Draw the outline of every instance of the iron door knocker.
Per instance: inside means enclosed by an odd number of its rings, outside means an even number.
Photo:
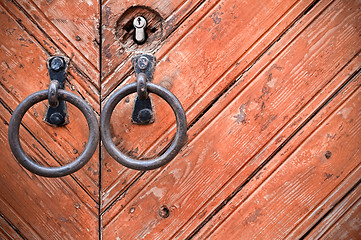
[[[185,112],[181,104],[174,94],[165,88],[159,85],[151,83],[150,80],[154,66],[155,58],[150,55],[142,55],[134,57],[133,62],[138,82],[129,84],[115,92],[109,99],[102,110],[101,119],[101,136],[105,147],[111,156],[117,161],[126,167],[138,170],[151,170],[163,166],[172,160],[179,152],[187,140],[187,124]],[[120,151],[115,145],[111,138],[110,125],[110,119],[115,106],[125,97],[130,94],[137,92],[138,94],[135,104],[134,112],[137,108],[138,101],[149,101],[148,92],[156,94],[165,100],[171,107],[176,117],[177,131],[172,143],[168,149],[160,156],[154,159],[146,160],[140,160],[131,158]],[[147,110],[150,121],[152,114],[151,109],[146,108],[138,110],[141,114],[143,110]],[[140,124],[144,124],[148,121],[137,123]],[[143,105],[140,102],[139,105]]]
[[[52,79],[48,90],[41,90],[30,95],[21,102],[16,108],[13,113],[9,123],[8,134],[9,143],[12,153],[21,165],[31,172],[44,177],[60,177],[68,175],[75,172],[84,166],[90,159],[94,153],[98,145],[99,133],[98,121],[91,107],[80,97],[68,91],[61,89],[60,86],[64,84],[65,76],[61,71],[65,72],[66,64],[62,57],[54,57],[48,60],[49,74],[51,79]],[[77,159],[70,163],[59,167],[46,167],[35,162],[25,153],[20,143],[19,136],[19,130],[22,119],[25,114],[32,105],[47,99],[49,102],[49,109],[45,120],[50,124],[59,126],[66,124],[63,118],[65,103],[63,102],[63,106],[60,106],[61,101],[66,101],[69,102],[78,108],[86,118],[89,130],[89,134],[88,141],[84,150]],[[61,107],[61,111],[57,112],[59,107]],[[56,78],[60,76],[60,78],[55,80],[52,77]],[[49,118],[47,116],[51,114]]]

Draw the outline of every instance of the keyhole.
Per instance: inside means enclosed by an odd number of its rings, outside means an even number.
[[[133,22],[133,25],[135,29],[134,34],[134,41],[139,45],[141,45],[145,43],[147,37],[146,34],[146,30],[147,22],[145,18],[141,16],[139,16],[135,18]]]
[[[123,49],[127,51],[152,51],[156,49],[160,44],[162,39],[163,27],[163,23],[164,19],[154,10],[148,7],[142,6],[132,6],[124,12],[122,16],[118,19],[115,27],[115,31],[116,37],[119,41]]]

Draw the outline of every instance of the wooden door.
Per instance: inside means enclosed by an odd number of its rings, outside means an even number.
[[[357,0],[247,1],[224,0],[210,1],[174,0],[128,1],[106,0],[101,2],[76,0],[72,2],[58,1],[1,1],[1,30],[1,139],[0,236],[6,239],[303,239],[360,239],[361,119],[360,69],[361,65],[361,4]],[[31,93],[48,87],[49,81],[45,64],[48,56],[61,55],[71,58],[66,89],[83,97],[99,116],[105,103],[116,90],[136,80],[131,60],[138,53],[152,53],[157,59],[153,82],[167,88],[177,96],[186,111],[188,126],[188,142],[174,160],[159,169],[143,172],[126,168],[112,159],[101,144],[89,163],[71,176],[53,179],[39,177],[23,169],[12,156],[7,143],[7,125],[12,112],[19,102]],[[55,129],[42,122],[46,102],[31,109],[23,121],[21,136],[25,150],[36,160],[49,165],[63,164],[79,155],[87,138],[86,126],[77,109],[69,107],[70,125]],[[162,152],[169,144],[175,131],[175,118],[169,106],[160,97],[152,96],[156,122],[144,126],[132,124],[130,120],[135,98],[134,93],[121,101],[114,111],[110,125],[114,143],[132,157],[151,158]],[[133,42],[131,20],[139,14],[148,19],[147,40],[142,46]]]
[[[7,138],[8,123],[13,110],[23,99],[34,92],[48,88],[50,81],[46,64],[48,57],[58,55],[68,57],[70,61],[65,89],[81,97],[90,104],[96,113],[100,115],[99,99],[100,95],[99,74],[100,70],[99,57],[99,6],[97,1],[4,1],[0,3],[1,61],[1,138],[0,211],[1,239],[97,239],[99,235],[98,229],[99,189],[99,148],[85,167],[70,176],[59,178],[44,178],[31,173],[20,166],[10,151]],[[22,145],[29,156],[42,164],[56,166],[73,161],[83,150],[88,137],[86,121],[78,109],[68,103],[69,124],[64,127],[51,127],[42,121],[46,108],[47,102],[43,101],[29,110],[23,120],[20,135]]]

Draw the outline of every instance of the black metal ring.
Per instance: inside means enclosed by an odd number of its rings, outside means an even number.
[[[23,117],[30,107],[39,102],[48,98],[48,90],[41,90],[30,95],[21,102],[14,111],[9,123],[8,134],[10,147],[15,157],[21,165],[31,172],[44,177],[60,177],[68,175],[78,170],[88,162],[94,153],[98,145],[99,132],[98,121],[91,107],[82,99],[73,93],[58,88],[58,96],[60,100],[64,100],[69,102],[78,108],[84,115],[87,121],[89,132],[88,142],[84,150],[77,159],[70,163],[59,167],[47,167],[38,164],[28,157],[21,146],[19,138],[19,128]]]
[[[147,77],[145,73],[139,73],[136,78],[137,80],[137,93],[140,100],[144,100],[148,98],[147,85]]]
[[[49,85],[48,94],[48,102],[51,107],[55,108],[59,105],[58,96],[59,82],[56,80],[51,80]]]
[[[177,127],[177,131],[172,143],[168,149],[160,156],[154,159],[146,160],[139,160],[130,158],[121,152],[115,145],[112,140],[110,130],[110,119],[115,106],[126,96],[137,91],[137,83],[133,83],[127,85],[114,93],[108,100],[103,109],[101,116],[101,130],[102,140],[106,149],[113,158],[124,166],[137,170],[151,170],[162,166],[169,162],[176,156],[187,140],[187,123],[185,113],[181,104],[177,98],[168,90],[158,85],[151,83],[147,83],[147,89],[149,92],[154,93],[163,98],[171,107],[176,117]]]

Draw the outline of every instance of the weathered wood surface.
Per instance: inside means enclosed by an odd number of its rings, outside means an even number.
[[[262,3],[248,3],[228,1],[214,3],[211,8],[207,5],[202,6],[205,12],[201,15],[197,15],[194,20],[191,16],[184,24],[189,32],[180,37],[176,34],[170,38],[164,46],[166,50],[161,49],[155,54],[158,60],[154,75],[154,82],[159,84],[171,90],[178,98],[187,112],[187,121],[192,124],[202,112],[228,87],[236,80],[240,73],[252,65],[256,60],[292,23],[298,17],[311,5],[311,1],[294,2],[290,1],[279,2],[275,1],[267,1],[267,7]],[[169,142],[173,134],[172,129],[174,122],[170,108],[157,98],[154,99],[156,115],[156,122],[150,126],[141,126],[131,125],[129,118],[132,110],[134,97],[130,97],[119,104],[113,115],[114,123],[121,127],[114,127],[113,136],[119,147],[133,155],[139,156],[148,151],[144,156],[152,157],[162,150]],[[110,203],[139,177],[139,172],[125,169],[104,153],[102,183],[103,198],[102,209],[108,207]],[[119,85],[117,89],[134,80],[134,74]],[[117,81],[117,77],[111,81]],[[103,89],[104,94],[108,91]]]
[[[32,39],[35,44],[49,55],[64,55],[71,59],[71,63],[69,67],[68,81],[77,92],[99,113],[99,72],[91,70],[94,69],[89,65],[89,61],[82,58],[76,53],[76,49],[70,47],[72,46],[65,44],[70,40],[64,39],[60,33],[63,29],[57,29],[53,24],[47,25],[49,21],[39,8],[34,6],[33,2],[21,1],[18,2],[14,1],[3,1],[5,2],[0,2],[18,25],[24,32],[23,34],[27,33],[34,39]],[[2,35],[5,36],[6,32],[3,32]],[[78,34],[77,30],[74,34]],[[53,36],[51,32],[55,32]],[[36,10],[36,12],[31,12]]]
[[[165,40],[181,23],[190,14],[196,9],[201,2],[192,0],[182,1],[178,0],[170,1],[164,1],[158,0],[146,1],[142,0],[138,1],[122,1],[110,0],[103,3],[102,9],[103,13],[102,25],[103,31],[103,39],[104,39],[102,51],[102,71],[103,93],[103,97],[109,94],[107,88],[114,88],[114,85],[118,84],[119,78],[123,78],[125,77],[119,74],[125,74],[124,70],[126,70],[128,75],[131,70],[130,63],[130,57],[135,53],[126,49],[118,42],[121,40],[116,37],[116,30],[117,22],[120,16],[129,8],[136,6],[145,6],[152,9],[160,14],[163,19],[162,26],[163,30],[161,34],[163,40]],[[127,65],[128,67],[123,70],[119,71],[119,65]],[[137,16],[139,11],[135,10],[132,15]],[[155,52],[156,48],[149,48],[150,51]],[[157,31],[161,30],[161,26],[157,26]],[[141,46],[138,50],[142,50]],[[110,84],[110,87],[105,86]],[[108,75],[113,74],[112,77]],[[114,79],[118,79],[115,82]]]
[[[99,57],[99,46],[94,45],[93,41],[96,37],[98,32],[97,27],[99,16],[97,9],[97,1],[91,9],[85,7],[90,1],[83,3],[79,1],[68,3],[57,1],[0,1],[0,57],[1,61],[0,104],[1,117],[0,138],[2,143],[0,147],[1,156],[0,179],[0,212],[9,223],[20,232],[22,237],[26,239],[98,239],[99,160],[97,151],[89,163],[82,169],[73,175],[58,179],[50,179],[39,177],[30,173],[20,166],[11,154],[7,139],[8,123],[12,112],[23,99],[32,93],[40,90],[47,89],[50,81],[46,65],[47,57],[54,55],[62,55],[71,59],[65,89],[83,97],[93,107],[95,111],[99,112],[99,69],[98,63]],[[87,125],[79,110],[69,104],[68,109],[70,117],[70,123],[66,127],[56,128],[50,127],[42,121],[46,108],[46,101],[32,107],[23,119],[20,133],[23,146],[26,152],[34,159],[48,166],[57,166],[73,160],[82,152],[88,137]],[[71,34],[81,36],[83,43],[71,38]],[[17,238],[16,234],[10,233],[13,238]],[[85,12],[81,17],[79,11]],[[88,52],[81,49],[89,49]]]
[[[360,77],[349,80],[348,85],[340,92],[336,96],[333,89],[338,89],[343,86],[342,82],[338,79],[346,80],[350,77],[349,72],[360,68],[360,55],[355,59],[340,72],[321,92],[320,95],[313,100],[300,112],[299,117],[288,123],[290,129],[286,129],[276,136],[280,136],[286,134],[293,136],[291,142],[277,153],[282,156],[291,152],[303,142],[308,133],[312,133],[319,124],[334,111],[336,107],[346,100],[355,90],[360,84]],[[249,181],[247,185],[242,183],[236,187],[242,179],[242,175],[238,174],[234,179],[227,187],[233,185],[233,189],[238,189],[237,195],[230,197],[227,205],[218,212],[216,217],[207,222],[207,225],[198,232],[197,236],[201,239],[201,236],[207,236],[232,213],[234,209],[246,199],[259,186],[264,182],[285,159],[273,157],[272,161],[268,162],[267,165],[258,170]],[[342,183],[335,191],[333,195],[328,198],[323,207],[319,209],[316,214],[312,214],[300,224],[294,228],[292,232],[289,236],[290,239],[294,239],[303,234],[315,223],[338,201],[347,193],[349,189],[345,188]],[[307,129],[303,128],[296,133],[289,133],[289,131],[297,130],[303,124],[299,125],[300,121],[311,116],[318,111],[318,114],[307,123]],[[267,159],[267,154],[270,154],[269,150],[273,148],[272,145],[277,144],[277,140],[270,142],[269,146],[261,153],[257,157]],[[353,184],[359,179],[359,175],[355,174],[351,178],[344,182],[345,186],[349,186]],[[325,100],[319,104],[320,98]],[[332,102],[327,102],[332,98]]]
[[[15,20],[9,16],[13,12],[8,12],[4,10],[1,16],[1,22],[7,23],[0,26],[4,37],[0,39],[2,46],[2,65],[3,63],[1,84],[4,92],[1,96],[5,104],[12,110],[17,106],[19,102],[32,93],[47,88],[50,81],[46,64],[46,60],[50,53],[38,45],[39,41],[35,36],[39,36],[23,30],[21,25],[19,26]],[[42,122],[45,109],[44,102],[35,106],[32,116],[34,120],[28,123],[24,121],[28,127],[41,143],[58,161],[65,162],[75,158],[82,152],[88,137],[88,132],[83,130],[87,126],[84,118],[76,108],[69,104],[70,123],[65,128],[53,128]],[[98,159],[95,154],[93,158],[87,167],[91,167],[95,172],[83,169],[74,174],[88,191],[92,198],[97,199],[98,191],[98,178],[97,171]],[[66,89],[78,94],[79,92],[79,87],[71,83],[76,81],[70,70],[67,78]],[[5,8],[14,6],[10,3],[4,6]],[[26,18],[20,22],[25,25]],[[82,96],[88,99],[87,96]]]
[[[360,219],[361,215],[361,204],[360,199],[352,208],[349,212],[345,213],[346,215],[342,218],[336,223],[334,225],[322,238],[322,239],[333,240],[331,239],[349,240],[354,239],[356,240],[361,238],[360,227],[361,223]]]
[[[197,129],[198,121],[189,131],[191,138],[187,146],[179,156],[162,170],[145,173],[139,180],[135,181],[103,217],[104,237],[109,238],[116,236],[123,238],[160,238],[177,237],[181,239],[196,233],[198,228],[209,221],[213,214],[234,191],[249,179],[258,168],[269,161],[270,157],[286,142],[289,136],[296,132],[316,113],[317,108],[330,99],[359,67],[360,59],[356,57],[360,49],[359,21],[361,16],[354,10],[359,7],[356,2],[335,2],[321,1],[305,15],[273,46],[250,68],[224,96],[220,102],[215,104],[203,117],[204,125],[200,122],[200,129]],[[164,219],[159,216],[158,212],[164,204],[170,209],[170,216]],[[341,77],[334,78],[352,60],[354,65],[346,70]],[[182,45],[177,43],[178,51],[171,51],[170,54],[182,55]],[[197,53],[208,45],[198,45]],[[133,231],[121,231],[120,225]],[[325,93],[319,96],[325,87],[329,87]],[[156,69],[162,69],[161,61]],[[205,84],[194,81],[190,84]],[[178,93],[174,86],[171,91]],[[178,94],[181,99],[185,93]],[[198,91],[191,91],[194,96]],[[222,56],[222,51],[216,53]],[[302,115],[298,115],[305,109]],[[195,58],[192,62],[197,63]],[[172,86],[183,84],[179,83]]]
[[[353,188],[350,193],[340,202],[336,205],[332,212],[325,218],[308,234],[306,239],[346,239],[361,239],[361,233],[360,228],[361,224],[360,220],[361,208],[361,187],[359,183],[354,190]]]
[[[300,146],[290,152],[277,155],[273,159],[286,158],[278,161],[282,164],[253,192],[243,199],[241,205],[236,209],[232,213],[209,237],[213,239],[223,239],[226,235],[232,239],[240,235],[244,239],[268,238],[266,239],[286,238],[293,228],[302,222],[305,218],[324,213],[323,207],[320,203],[328,198],[335,188],[353,175],[360,176],[360,165],[361,153],[359,147],[361,143],[359,135],[360,124],[361,92],[359,87],[354,94],[339,108],[334,110],[329,118],[322,122],[320,127],[312,131],[304,130],[307,137]],[[359,180],[347,182],[344,188],[351,189]],[[302,237],[294,235],[292,239]],[[308,225],[307,228],[313,225]]]
[[[1,214],[0,216],[0,238],[6,240],[19,240],[23,239],[14,229]]]
[[[0,235],[1,239],[192,239],[359,239],[360,196],[361,70],[361,5],[357,0],[257,1],[210,0],[139,1],[93,0],[83,1],[5,0],[0,2],[0,141]],[[42,178],[28,172],[17,163],[10,151],[7,141],[7,126],[13,110],[29,94],[48,87],[49,78],[45,63],[49,56],[60,54],[71,58],[66,89],[84,98],[99,115],[102,107],[114,91],[135,80],[130,58],[141,52],[153,53],[157,59],[153,82],[164,86],[176,95],[186,110],[188,125],[188,143],[171,163],[157,170],[143,172],[127,169],[111,158],[102,146],[84,168],[72,175],[58,179]],[[24,149],[31,157],[44,164],[54,166],[66,163],[77,157],[84,147],[88,134],[85,120],[77,109],[69,105],[70,124],[61,128],[53,128],[41,122],[47,105],[45,101],[30,109],[24,118],[20,132]],[[132,125],[130,120],[135,94],[124,99],[116,108],[111,121],[113,140],[121,150],[135,157],[152,157],[162,151],[172,139],[175,119],[171,110],[159,97],[152,97],[157,121],[149,126]],[[150,17],[148,32],[152,41],[139,46],[126,39],[132,36],[132,30],[118,19],[130,22],[138,13]]]
[[[3,142],[1,149],[2,154],[2,158],[8,161],[1,161],[1,170],[0,180],[3,184],[0,189],[0,211],[22,234],[26,239],[93,239],[97,238],[98,217],[94,209],[94,202],[87,200],[88,197],[80,186],[71,182],[75,182],[70,176],[62,179],[49,179],[35,176],[22,168],[13,158],[9,150],[8,144],[4,140],[7,136],[7,119],[1,118],[0,135]],[[27,131],[21,131],[23,148],[28,154],[36,159],[46,158],[51,159],[49,154],[44,155],[45,150],[41,148]],[[8,111],[1,106],[1,116],[9,117]]]

